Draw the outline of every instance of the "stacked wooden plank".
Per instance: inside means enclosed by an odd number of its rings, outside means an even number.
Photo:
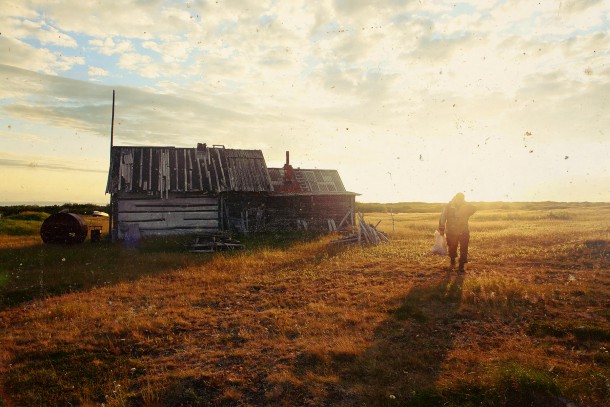
[[[358,213],[358,228],[359,242],[364,242],[368,244],[378,244],[384,242],[389,242],[389,239],[381,232],[376,229],[380,222],[379,222],[374,226],[370,224],[367,224],[362,213]]]
[[[331,244],[361,244],[376,245],[382,243],[389,242],[388,237],[383,232],[376,230],[380,222],[375,225],[369,224],[366,222],[362,213],[358,213],[358,220],[357,229],[355,233],[337,240],[331,241]]]
[[[219,233],[214,234],[205,234],[196,236],[194,241],[186,246],[188,250],[193,253],[210,253],[218,251],[241,250],[245,248],[245,247],[240,241],[236,240],[225,234]]]

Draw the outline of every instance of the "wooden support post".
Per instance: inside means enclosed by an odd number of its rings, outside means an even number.
[[[220,196],[219,198],[218,196],[218,218],[219,230],[223,231],[224,229],[224,202],[224,198]]]
[[[340,230],[343,225],[351,215],[352,214],[351,210],[347,212],[341,221],[338,227]]]

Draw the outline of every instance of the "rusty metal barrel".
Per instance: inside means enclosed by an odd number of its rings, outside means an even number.
[[[86,238],[88,230],[88,226],[82,217],[76,214],[67,212],[61,212],[49,216],[42,224],[40,232],[41,237],[44,243],[61,244],[71,244],[82,243]]]

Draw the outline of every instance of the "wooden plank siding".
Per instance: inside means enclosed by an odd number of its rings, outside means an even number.
[[[170,197],[166,199],[118,199],[117,226],[119,239],[123,239],[129,225],[137,224],[142,236],[148,236],[178,234],[197,233],[219,230],[219,199],[212,197]]]

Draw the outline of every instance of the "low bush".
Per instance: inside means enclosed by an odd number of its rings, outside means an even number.
[[[28,221],[43,221],[50,216],[48,213],[44,212],[40,212],[26,211],[27,212],[22,212],[18,214],[12,215],[7,216],[7,219],[15,220],[15,221],[19,220]]]

